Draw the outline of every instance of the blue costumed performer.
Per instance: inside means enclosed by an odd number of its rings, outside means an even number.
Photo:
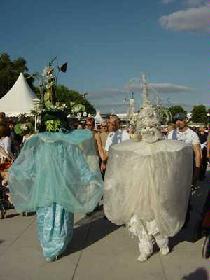
[[[100,200],[102,196],[103,188],[103,184],[98,165],[98,158],[96,152],[94,139],[91,132],[86,130],[76,130],[66,133],[60,131],[56,132],[48,132],[59,130],[61,123],[60,119],[56,119],[58,114],[54,114],[54,120],[52,117],[53,114],[48,112],[48,119],[44,121],[46,130],[31,137],[24,145],[18,157],[13,164],[9,171],[9,185],[15,207],[18,212],[23,212],[36,211],[38,235],[43,250],[43,254],[47,261],[53,261],[64,252],[72,238],[74,222],[74,213],[87,213],[92,211]]]

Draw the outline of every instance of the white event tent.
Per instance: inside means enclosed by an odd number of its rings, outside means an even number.
[[[21,114],[31,114],[31,110],[35,109],[34,108],[34,101],[32,101],[37,99],[34,93],[29,86],[23,74],[21,72],[17,80],[13,86],[7,93],[7,94],[0,99],[0,112],[5,112],[7,116],[17,116]]]

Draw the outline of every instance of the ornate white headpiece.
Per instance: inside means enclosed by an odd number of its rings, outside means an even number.
[[[136,126],[136,133],[141,134],[142,140],[148,143],[153,143],[161,139],[162,137],[160,131],[160,121],[157,113],[155,109],[151,103],[148,97],[148,85],[144,76],[142,77],[143,87],[143,105],[137,117]]]

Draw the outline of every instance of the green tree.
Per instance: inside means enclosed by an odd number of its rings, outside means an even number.
[[[205,106],[203,105],[197,105],[193,107],[192,114],[192,121],[195,123],[200,123],[207,124],[207,111]]]
[[[30,86],[33,88],[33,78],[26,72],[28,71],[27,64],[26,60],[24,58],[20,57],[14,60],[11,60],[9,55],[7,53],[4,53],[0,54],[0,98],[2,97],[9,91],[16,81],[18,77],[21,72],[25,75]]]
[[[69,111],[71,111],[71,110],[74,105],[79,104],[84,105],[86,113],[95,114],[96,111],[92,104],[88,102],[88,101],[83,95],[78,92],[74,90],[71,90],[66,87],[63,85],[58,85],[56,89],[56,98],[58,102],[65,103],[67,106]]]
[[[176,106],[172,106],[168,108],[172,116],[173,119],[174,117],[177,113],[186,113],[186,112],[183,108],[183,107],[179,105],[174,105]]]

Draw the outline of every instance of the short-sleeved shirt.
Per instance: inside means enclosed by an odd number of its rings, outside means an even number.
[[[111,132],[109,133],[106,141],[105,150],[106,151],[108,152],[110,148],[110,146],[115,145],[113,144],[118,144],[126,140],[129,140],[130,138],[128,133],[126,132],[128,131],[120,130],[120,129],[115,132]]]
[[[187,144],[191,144],[193,145],[200,144],[200,141],[198,136],[197,133],[192,130],[188,128],[187,129],[187,130],[183,132],[179,131],[179,129],[173,130],[170,132],[169,133],[167,138],[181,141],[185,142]]]

